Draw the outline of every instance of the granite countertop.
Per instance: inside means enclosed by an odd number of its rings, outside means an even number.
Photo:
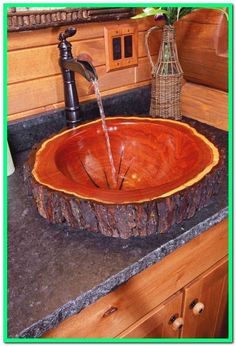
[[[54,225],[50,224],[38,214],[31,197],[27,196],[23,181],[22,166],[28,155],[28,151],[24,151],[15,155],[14,159],[16,167],[15,173],[9,177],[8,200],[8,258],[8,329],[9,337],[38,337],[62,321],[108,293],[116,287],[147,267],[159,261],[174,250],[192,239],[226,217],[228,212],[227,203],[227,178],[224,179],[218,194],[212,197],[210,205],[197,212],[192,218],[172,227],[166,234],[153,235],[143,239],[139,238],[124,240],[106,237],[79,230],[74,231],[62,225]],[[220,148],[227,152],[227,133],[196,121],[186,120],[210,139]]]

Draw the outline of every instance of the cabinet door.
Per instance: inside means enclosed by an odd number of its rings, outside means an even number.
[[[118,335],[118,338],[179,338],[180,330],[182,327],[181,308],[183,295],[179,292],[154,309],[122,333]]]
[[[224,258],[205,273],[188,285],[184,290],[184,308],[183,313],[184,323],[184,327],[181,333],[181,337],[186,338],[212,338],[227,337],[227,311],[227,279],[228,265],[227,258]]]

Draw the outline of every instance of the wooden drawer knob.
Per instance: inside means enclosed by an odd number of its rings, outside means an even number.
[[[184,323],[184,321],[182,317],[178,317],[174,319],[172,317],[171,325],[173,329],[174,330],[176,331],[181,329],[183,327]]]
[[[193,306],[192,310],[194,315],[199,315],[204,311],[205,307],[203,303],[199,302],[198,302]]]

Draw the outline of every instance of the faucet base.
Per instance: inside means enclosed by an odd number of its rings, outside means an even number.
[[[81,108],[77,107],[74,109],[69,109],[66,107],[65,106],[65,111],[66,117],[67,127],[70,128],[76,127],[81,121],[80,113],[80,109]]]

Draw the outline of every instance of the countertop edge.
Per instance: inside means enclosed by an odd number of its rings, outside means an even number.
[[[133,276],[141,272],[150,266],[158,262],[181,246],[185,244],[218,223],[225,219],[228,215],[228,207],[225,207],[218,212],[191,228],[174,239],[171,240],[154,250],[139,260],[106,280],[88,291],[82,294],[75,299],[68,302],[50,314],[26,328],[15,336],[15,338],[38,338],[51,329],[55,327],[67,318],[80,312],[89,305],[96,302],[100,298],[108,294],[118,286],[129,280]]]

